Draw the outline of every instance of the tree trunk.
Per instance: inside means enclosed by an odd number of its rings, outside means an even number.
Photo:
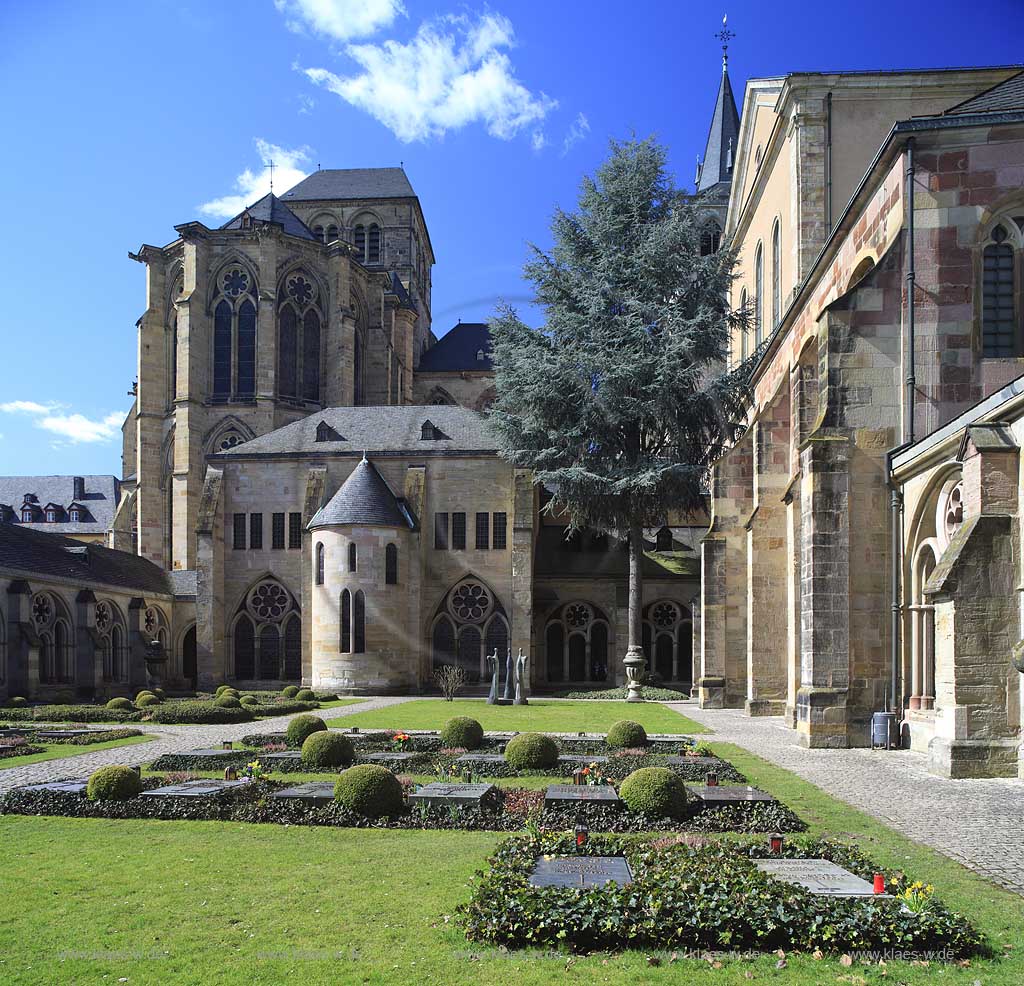
[[[628,640],[627,657],[634,656],[643,657],[642,638],[642,588],[643,529],[638,523],[631,523],[629,529],[628,628]]]

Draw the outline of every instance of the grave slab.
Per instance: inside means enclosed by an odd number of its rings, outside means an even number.
[[[228,750],[212,748],[190,750],[183,754],[186,756],[204,757],[226,759],[230,758],[237,759],[247,758],[252,755],[251,751],[234,749]]]
[[[772,802],[776,800],[772,795],[750,786],[726,785],[687,788],[698,799],[708,805],[716,805],[735,804],[749,802]]]
[[[292,801],[301,801],[318,806],[334,802],[334,784],[329,782],[308,782],[274,792],[270,797],[275,800]]]
[[[590,755],[582,753],[580,754],[567,754],[558,756],[558,763],[573,764],[607,763],[611,757],[604,755]]]
[[[677,766],[694,765],[713,770],[727,766],[723,761],[715,757],[701,756],[666,755],[664,759],[665,764],[671,766]]]
[[[39,730],[34,734],[40,738],[53,739],[72,739],[89,734],[95,731],[82,728],[84,729],[75,729],[57,730],[51,729]]]
[[[624,887],[632,883],[633,877],[628,863],[624,857],[602,857],[579,856],[575,857],[539,858],[529,878],[530,885],[541,887],[586,888],[600,887],[610,882]]]
[[[492,784],[451,784],[440,782],[433,782],[410,795],[409,799],[411,804],[426,804],[432,806],[449,806],[454,805],[479,806],[484,798],[496,790]]]
[[[758,869],[780,880],[802,886],[815,895],[834,897],[888,897],[892,895],[875,895],[871,884],[832,861],[821,859],[773,859],[756,861]]]
[[[610,785],[551,785],[546,789],[545,798],[545,807],[550,807],[586,803],[621,804],[619,796],[614,787]]]
[[[71,779],[73,780],[55,781],[23,787],[22,790],[37,791],[50,791],[62,793],[85,794],[88,781],[87,779]]]
[[[485,754],[470,753],[460,756],[454,763],[468,766],[481,766],[491,764],[505,764],[506,762],[504,755],[498,754]]]
[[[423,755],[419,753],[409,752],[373,752],[375,753],[359,754],[359,760],[363,762],[376,763],[393,761],[406,762],[417,759]]]
[[[172,798],[179,797],[198,798],[219,797],[246,784],[244,780],[229,781],[217,779],[200,779],[173,785],[167,785],[157,788],[143,791],[142,796],[163,798]]]
[[[279,751],[273,753],[265,754],[261,754],[256,757],[261,763],[270,763],[271,767],[289,765],[301,765],[301,754],[297,751]]]

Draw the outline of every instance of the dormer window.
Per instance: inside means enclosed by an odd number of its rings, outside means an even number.
[[[484,361],[485,357],[485,352],[481,349],[477,351],[476,357],[477,361]]]
[[[321,421],[317,426],[315,440],[317,442],[339,442],[346,440],[337,431],[325,421]]]
[[[668,527],[663,527],[656,533],[656,550],[660,552],[667,552],[672,550],[673,541],[672,530]]]
[[[23,507],[21,513],[21,518],[23,523],[31,523],[33,520],[33,512],[32,508],[28,507]]]
[[[430,441],[449,440],[449,437],[430,421],[427,420],[423,422],[421,429],[421,441]]]
[[[81,508],[77,507],[72,507],[69,512],[69,516],[72,523],[80,523],[82,520]]]
[[[51,508],[46,511],[46,523],[57,523],[57,511]]]

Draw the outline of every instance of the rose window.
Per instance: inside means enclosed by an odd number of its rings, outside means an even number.
[[[37,626],[41,628],[49,626],[53,619],[54,615],[52,603],[48,596],[42,595],[35,596],[32,606],[32,617]]]
[[[678,611],[674,605],[663,601],[655,606],[652,615],[652,620],[655,626],[662,628],[670,628],[677,622],[678,616]]]
[[[565,620],[568,626],[575,628],[585,628],[590,621],[591,617],[590,609],[586,605],[580,604],[574,604],[567,607],[565,614]]]
[[[244,293],[248,290],[248,286],[249,278],[246,272],[238,268],[233,268],[226,273],[223,278],[223,289],[225,294],[231,297],[237,297]]]
[[[287,591],[277,583],[272,581],[267,581],[259,584],[250,592],[247,602],[248,609],[259,621],[278,621],[292,608],[291,598]]]
[[[219,443],[219,447],[221,451],[225,451],[243,443],[244,439],[238,433],[232,432],[224,436]]]
[[[315,293],[313,286],[304,276],[296,276],[288,281],[287,288],[289,296],[300,306],[304,306],[308,304],[313,300]]]
[[[492,607],[492,599],[488,590],[478,583],[474,582],[465,582],[456,587],[449,600],[449,610],[456,619],[462,622],[479,623],[487,616]]]
[[[963,522],[963,490],[962,483],[957,483],[948,493],[943,514],[944,519],[945,531],[947,538],[952,538]]]
[[[101,634],[105,634],[111,627],[112,619],[110,609],[107,603],[103,602],[96,603],[95,614],[95,618],[96,628]]]

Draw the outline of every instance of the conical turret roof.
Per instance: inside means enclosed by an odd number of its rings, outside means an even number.
[[[696,185],[698,193],[707,192],[719,183],[731,183],[739,128],[739,117],[727,69],[724,63],[720,86],[712,119],[702,164]]]
[[[328,503],[315,514],[308,526],[309,530],[333,526],[378,526],[396,528],[409,528],[413,526],[409,514],[392,491],[383,477],[372,463],[364,457]]]

